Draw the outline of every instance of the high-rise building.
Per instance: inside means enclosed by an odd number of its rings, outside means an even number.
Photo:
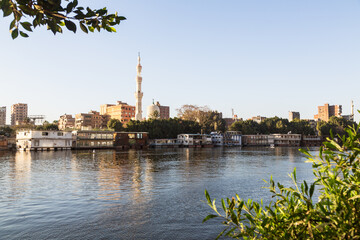
[[[58,126],[59,130],[72,129],[75,127],[75,119],[72,115],[68,114],[63,114],[65,115],[60,116],[60,118],[58,122]]]
[[[105,104],[100,106],[100,114],[109,116],[110,119],[116,119],[120,121],[124,125],[126,125],[130,120],[135,118],[135,107],[127,104],[127,103],[119,101],[117,101],[117,104]]]
[[[142,100],[143,94],[141,91],[142,77],[141,75],[142,67],[140,63],[140,54],[139,52],[138,59],[137,71],[136,82],[136,90],[135,94],[136,102],[135,108],[136,106],[135,119],[140,121],[143,120],[142,113]]]
[[[6,107],[4,106],[2,107],[0,107],[0,126],[5,126],[6,124]]]
[[[316,120],[329,121],[330,117],[334,116],[339,117],[341,117],[342,109],[342,105],[330,105],[327,103],[323,106],[318,106],[318,114],[314,115],[314,119]]]
[[[26,120],[28,116],[28,105],[23,103],[18,103],[11,106],[11,126],[23,124]]]
[[[300,113],[298,112],[289,111],[289,121],[292,121],[296,119],[300,120]]]

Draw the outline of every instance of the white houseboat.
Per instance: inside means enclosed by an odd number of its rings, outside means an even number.
[[[59,131],[27,130],[21,130],[16,132],[16,145],[18,150],[62,150],[71,149],[72,145],[72,132]]]

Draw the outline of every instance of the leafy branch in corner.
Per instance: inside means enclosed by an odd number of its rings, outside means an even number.
[[[0,0],[0,8],[3,12],[3,16],[6,17],[12,15],[13,19],[10,25],[10,32],[13,39],[17,38],[19,35],[23,37],[29,37],[26,32],[32,32],[36,27],[45,26],[55,34],[63,32],[64,25],[69,31],[76,33],[77,29],[76,21],[83,32],[88,33],[96,30],[100,32],[103,29],[109,32],[116,32],[115,25],[119,25],[121,21],[126,20],[126,18],[115,13],[110,15],[105,7],[101,9],[92,9],[79,6],[77,0],[25,0]],[[31,18],[33,22],[25,21],[23,19],[28,19]]]

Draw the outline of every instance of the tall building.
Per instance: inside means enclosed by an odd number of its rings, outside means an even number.
[[[342,105],[330,105],[327,103],[323,106],[318,106],[318,114],[314,115],[314,119],[316,120],[329,121],[330,117],[334,116],[339,117],[341,117],[342,109]]]
[[[300,120],[300,113],[298,112],[289,111],[289,121],[292,121],[296,119]]]
[[[0,107],[0,126],[5,126],[6,124],[6,107],[4,106],[2,107]]]
[[[28,108],[27,104],[22,103],[18,103],[11,106],[11,126],[23,124],[26,120],[28,116]]]
[[[75,118],[73,118],[73,116],[69,114],[65,114],[61,116],[60,117],[60,118],[58,122],[58,126],[59,130],[72,129],[75,127]]]
[[[139,52],[138,59],[137,72],[136,81],[137,85],[136,86],[135,99],[136,97],[136,106],[135,104],[136,109],[135,116],[135,120],[139,120],[139,121],[143,120],[142,113],[142,100],[143,94],[141,91],[142,77],[141,75],[142,67],[140,63],[140,54]]]
[[[170,117],[170,107],[168,106],[164,106],[160,105],[160,104],[157,100],[156,104],[159,108],[160,112],[160,119],[169,119]]]
[[[127,103],[119,101],[117,101],[116,105],[114,104],[105,104],[100,106],[100,114],[109,116],[109,119],[116,119],[120,121],[124,125],[126,125],[130,120],[135,118],[135,107],[127,104]]]

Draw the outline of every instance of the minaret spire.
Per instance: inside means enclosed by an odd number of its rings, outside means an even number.
[[[136,99],[135,120],[139,120],[139,121],[143,120],[142,115],[142,100],[143,94],[141,90],[142,78],[141,74],[142,68],[140,61],[141,61],[140,55],[140,51],[138,54],[138,63],[136,69],[137,69],[136,84],[136,88],[135,97]]]

